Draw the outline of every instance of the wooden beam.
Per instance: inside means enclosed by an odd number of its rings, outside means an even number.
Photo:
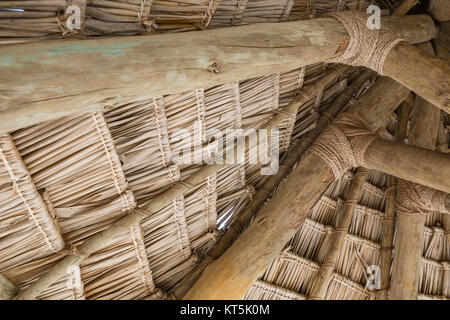
[[[389,299],[417,299],[419,294],[420,270],[425,223],[425,215],[407,215],[398,213],[397,232],[395,245],[391,283],[391,287],[389,293]],[[409,144],[422,147],[431,150],[435,150],[441,111],[433,105],[419,97],[416,97],[411,123],[411,127],[408,139]],[[424,49],[431,53],[433,50],[430,43]],[[439,172],[434,174],[438,176]]]
[[[403,0],[400,5],[396,8],[394,10],[392,13],[393,16],[401,16],[406,15],[406,14],[412,7],[418,3],[418,0]]]
[[[343,204],[339,213],[339,217],[335,231],[331,234],[330,245],[322,263],[314,279],[314,282],[309,299],[314,300],[323,300],[332,277],[333,270],[335,269],[339,254],[345,242],[345,238],[348,233],[355,207],[361,197],[361,193],[368,174],[368,169],[362,167],[358,167],[357,171],[351,183],[350,189],[346,200]]]
[[[172,34],[119,37],[84,40],[47,41],[0,46],[0,65],[2,69],[0,76],[0,132],[15,130],[40,122],[76,113],[105,110],[121,103],[126,103],[134,99],[178,92],[211,86],[289,70],[327,60],[342,54],[348,41],[348,34],[341,23],[331,18],[320,18],[309,20],[268,24],[257,24],[228,28]],[[412,43],[428,41],[436,36],[436,29],[430,16],[424,15],[399,17],[382,17],[383,26],[395,32],[395,36]]]
[[[387,186],[385,194],[386,198],[385,213],[383,220],[382,229],[380,264],[380,272],[381,280],[380,289],[376,296],[376,300],[387,300],[390,280],[390,276],[392,257],[395,228],[396,204],[396,191],[397,179],[389,174],[387,181]],[[411,110],[412,108],[407,102],[403,102],[398,113],[398,121],[394,137],[397,142],[404,142],[407,132],[407,127]]]
[[[423,51],[408,43],[400,43],[391,50],[387,56],[384,63],[383,72],[388,76],[402,84],[413,91],[424,99],[450,114],[450,66],[446,60],[431,55]]]
[[[298,230],[306,218],[310,209],[333,179],[333,173],[326,163],[313,153],[307,153],[302,158],[290,175],[288,179],[258,213],[246,230],[243,231],[239,237],[219,258],[208,265],[199,279],[183,298],[185,299],[241,299],[253,283],[263,273],[285,244]],[[389,78],[380,78],[369,90],[364,96],[353,105],[351,110],[360,114],[369,123],[373,125],[377,123],[384,124],[384,119],[380,119],[380,114],[390,114],[408,95],[410,91]],[[379,94],[380,90],[384,92],[381,100]]]
[[[295,141],[295,146],[290,150],[279,171],[276,175],[270,176],[261,188],[257,192],[252,200],[226,232],[222,238],[218,241],[208,253],[208,256],[203,259],[173,291],[172,296],[176,299],[182,298],[186,293],[195,283],[201,275],[207,265],[222,255],[222,254],[235,240],[248,224],[258,210],[273,192],[283,178],[285,178],[290,171],[325,127],[329,124],[330,117],[335,117],[342,108],[347,104],[350,99],[373,74],[371,71],[365,70],[356,77],[339,96],[334,99],[327,111],[327,115],[322,115],[317,122],[317,126],[302,137],[299,141]]]
[[[427,11],[434,19],[440,22],[449,21],[450,19],[450,2],[447,0],[429,0],[429,3]]]

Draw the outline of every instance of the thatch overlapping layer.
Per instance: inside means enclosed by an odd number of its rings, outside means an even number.
[[[142,96],[120,105],[114,105],[107,112],[76,115],[28,127],[0,137],[0,204],[3,209],[0,218],[0,271],[21,289],[26,288],[65,256],[77,254],[76,246],[88,237],[103,230],[122,217],[186,178],[202,166],[191,162],[200,154],[207,159],[224,152],[212,139],[213,130],[242,129],[247,132],[258,129],[298,95],[303,86],[320,78],[327,68],[321,63],[294,70],[217,86],[155,97]],[[71,267],[64,276],[39,295],[38,299],[148,299],[163,298],[187,275],[251,200],[255,191],[267,178],[261,174],[262,163],[250,164],[247,155],[245,163],[228,165],[189,190],[162,209],[153,213],[127,232],[118,236],[78,265]],[[349,8],[365,8],[367,1],[323,0],[310,1],[232,0],[228,1],[198,0],[163,1],[155,0],[71,0],[82,7],[82,30],[75,32],[64,27],[66,0],[0,2],[0,44],[73,36],[125,35],[158,32],[174,32],[253,23],[312,18],[315,14]],[[340,207],[348,192],[353,173],[348,174],[332,184],[311,210],[309,218],[247,294],[249,299],[307,299],[316,274],[328,249],[329,237],[339,218]],[[326,295],[325,299],[370,299],[374,294],[365,288],[367,278],[366,267],[379,264],[382,224],[384,217],[386,175],[371,171],[364,186]],[[449,251],[442,226],[442,214],[436,213],[427,219],[421,266],[420,298],[444,299],[450,295]],[[283,160],[295,140],[314,128],[319,116],[345,87],[355,72],[353,68],[338,80],[326,86],[280,126],[280,151]],[[208,151],[192,149],[191,144],[208,147]],[[392,134],[397,119],[394,114],[389,128]],[[450,118],[446,115],[444,127],[450,127]],[[363,85],[359,94],[368,88]]]

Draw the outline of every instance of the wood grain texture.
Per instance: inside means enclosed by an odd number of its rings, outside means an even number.
[[[302,21],[251,25],[187,33],[106,38],[86,40],[48,41],[12,45],[0,47],[0,65],[2,69],[0,76],[0,132],[9,131],[70,114],[104,110],[120,103],[125,103],[137,98],[145,98],[211,86],[289,70],[329,59],[343,53],[342,44],[349,40],[343,24],[332,18],[319,18]],[[431,18],[425,15],[404,17],[386,17],[382,19],[383,25],[394,31],[397,36],[413,43],[426,41],[436,37],[436,29]]]
[[[400,43],[390,51],[385,60],[383,70],[386,75],[397,81],[413,91],[424,99],[448,113],[450,112],[450,66],[447,61],[424,52],[410,44],[404,43]]]

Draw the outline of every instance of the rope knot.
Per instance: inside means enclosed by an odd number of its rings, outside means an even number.
[[[344,53],[340,56],[329,60],[330,63],[342,63],[354,66],[363,66],[372,69],[383,76],[383,67],[385,59],[388,54],[393,47],[403,40],[395,37],[393,33],[385,28],[381,29],[368,29],[367,22],[369,15],[363,12],[355,11],[344,11],[340,12],[332,12],[325,15],[338,20],[343,24],[349,35],[350,39],[347,47]]]
[[[447,194],[444,192],[407,181],[399,179],[397,186],[397,209],[400,213],[412,215],[419,215],[417,214],[426,215],[435,211],[450,214],[445,205],[445,201]]]
[[[373,133],[366,122],[357,114],[348,112],[340,115],[322,132],[310,149],[310,151],[318,156],[322,159],[329,165],[333,172],[335,179],[341,178],[347,170],[357,166],[368,167],[364,160],[364,154],[368,146],[377,138]]]

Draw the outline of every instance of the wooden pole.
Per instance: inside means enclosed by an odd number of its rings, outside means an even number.
[[[398,213],[397,233],[393,261],[393,266],[389,299],[418,299],[420,276],[420,262],[422,255],[422,251],[425,223],[425,215],[409,215]],[[422,147],[431,150],[435,150],[437,135],[440,119],[440,110],[420,97],[416,97],[411,123],[412,123],[408,139],[409,144]],[[427,43],[431,46],[422,49],[433,51],[431,44]],[[446,166],[450,171],[450,165]],[[438,176],[439,172],[434,173]]]
[[[408,43],[400,43],[391,50],[387,56],[384,63],[383,70],[384,74],[394,79],[413,91],[424,99],[448,113],[450,113],[450,66],[446,60],[431,55]]]
[[[350,226],[354,210],[354,209],[360,198],[362,190],[368,174],[368,169],[362,167],[358,167],[357,171],[352,181],[348,195],[341,208],[339,215],[339,219],[335,230],[331,235],[330,246],[318,271],[314,279],[314,282],[309,299],[314,300],[320,300],[324,299],[325,294],[331,279],[332,273],[336,265],[339,253],[343,247],[348,230]]]
[[[185,192],[202,182],[223,167],[226,164],[211,164],[204,167],[187,178],[180,184],[176,184],[164,193],[155,197],[147,204],[143,207],[127,215],[114,223],[108,228],[94,235],[87,238],[76,250],[80,253],[76,256],[68,256],[63,259],[52,267],[49,271],[16,296],[15,299],[23,299],[27,300],[35,298],[52,283],[64,276],[69,266],[79,263],[84,259],[104,246],[108,241],[125,232],[145,218],[163,208]],[[290,113],[295,113],[299,106],[306,102],[325,86],[337,79],[341,73],[335,69],[329,71],[321,78],[313,83],[306,85],[302,88],[303,95],[301,95],[283,109],[287,112],[279,113],[270,119],[271,120],[262,127],[269,130],[277,127],[281,124],[288,118]]]
[[[340,22],[331,18],[319,18],[301,21],[251,25],[185,33],[78,40],[32,42],[0,47],[0,132],[12,131],[40,122],[76,113],[106,110],[118,104],[137,99],[207,87],[290,70],[333,58],[343,53],[349,40],[348,34]],[[395,32],[395,36],[412,43],[427,41],[437,36],[437,30],[430,16],[424,15],[398,17],[382,17],[383,26]],[[427,80],[438,87],[432,78]],[[411,62],[408,67],[414,68]]]
[[[412,7],[418,3],[418,0],[403,0],[400,5],[396,8],[394,10],[392,13],[393,16],[401,16],[406,15],[406,14]]]
[[[295,233],[305,220],[310,209],[333,179],[333,173],[326,163],[313,153],[306,153],[292,172],[287,180],[269,202],[260,210],[247,229],[243,231],[239,237],[219,258],[207,266],[197,282],[185,295],[184,299],[241,299],[253,283],[263,273],[285,244]],[[384,124],[384,119],[380,119],[380,114],[389,114],[408,96],[409,91],[391,79],[383,77],[376,82],[363,97],[352,106],[351,111],[359,113],[368,123],[373,125],[377,123]],[[380,90],[384,92],[383,98],[379,99]]]
[[[395,229],[396,199],[396,191],[397,179],[389,174],[387,181],[387,186],[385,194],[386,198],[385,215],[383,220],[381,245],[380,266],[381,280],[380,289],[376,296],[376,300],[387,300],[389,287],[393,245]],[[399,142],[404,142],[407,132],[407,125],[412,107],[407,102],[403,102],[400,108],[397,126],[394,139]]]
[[[315,128],[310,131],[298,141],[294,141],[295,146],[289,152],[279,171],[276,175],[271,176],[257,192],[252,200],[226,232],[222,238],[218,241],[208,253],[208,256],[203,259],[176,288],[172,291],[172,297],[176,299],[182,298],[186,293],[195,283],[201,275],[206,266],[219,257],[235,240],[248,224],[254,215],[273,192],[275,188],[280,182],[290,171],[325,127],[327,126],[332,117],[334,118],[356,92],[373,74],[371,71],[365,70],[356,77],[339,96],[335,98],[330,106],[326,111],[327,115],[322,115],[319,119]]]
[[[9,300],[13,298],[17,293],[19,290],[15,285],[4,276],[0,273],[0,300]]]
[[[439,128],[438,133],[438,150],[441,152],[447,153],[449,152],[448,145],[449,145],[448,136],[446,132],[445,133],[443,114],[441,114],[441,119]],[[443,215],[443,225],[445,232],[447,244],[447,260],[450,260],[449,252],[450,250],[450,214],[445,214],[447,215]],[[450,196],[447,196],[446,206],[450,211]]]

